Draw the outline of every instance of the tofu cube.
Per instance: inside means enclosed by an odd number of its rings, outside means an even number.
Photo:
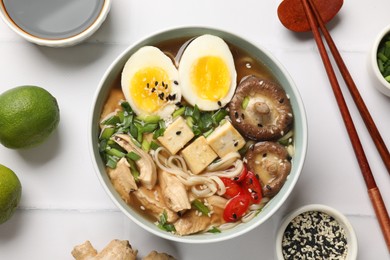
[[[245,140],[240,134],[232,125],[228,120],[225,123],[217,127],[207,138],[207,142],[218,155],[221,158],[227,154],[231,152],[235,152],[242,148],[245,144]]]
[[[207,143],[205,136],[200,136],[193,142],[183,149],[181,153],[185,160],[188,166],[193,174],[198,174],[204,170],[207,166],[217,158],[217,154],[213,150]]]
[[[186,121],[182,118],[184,117],[178,117],[173,123],[169,125],[165,131],[163,136],[158,137],[158,141],[172,154],[175,154],[187,144],[194,136],[194,134],[191,129],[186,123]]]

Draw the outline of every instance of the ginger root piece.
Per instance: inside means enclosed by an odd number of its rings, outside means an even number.
[[[87,241],[82,244],[75,247],[72,251],[73,257],[77,260],[135,260],[138,252],[137,250],[133,250],[131,246],[127,240],[119,240],[115,239],[110,242],[99,254],[89,241]]]
[[[168,254],[164,253],[160,253],[156,251],[152,250],[154,251],[151,252],[141,260],[174,260],[176,259],[172,256]]]
[[[98,254],[96,249],[91,245],[90,241],[87,240],[82,244],[75,246],[71,253],[76,260],[83,260],[94,259],[94,257]]]

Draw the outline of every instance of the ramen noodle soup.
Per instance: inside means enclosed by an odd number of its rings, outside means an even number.
[[[111,89],[101,115],[99,142],[99,150],[106,167],[106,171],[114,188],[125,202],[162,229],[182,236],[205,232],[218,233],[252,219],[279,192],[290,172],[294,153],[293,114],[288,95],[268,68],[245,51],[214,35],[205,34],[194,38],[182,38],[159,43],[154,46],[144,46],[131,55]]]

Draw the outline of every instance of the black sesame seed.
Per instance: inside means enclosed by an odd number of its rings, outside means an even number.
[[[163,80],[162,82],[162,86],[165,87],[165,84]]]
[[[239,146],[238,145],[238,141],[235,141],[234,144],[235,147]]]
[[[236,213],[233,213],[232,215],[233,219],[237,219],[237,217]]]
[[[238,112],[236,110],[234,113],[235,118],[238,118],[239,116]]]
[[[279,101],[279,103],[283,103],[284,102],[284,98],[281,98]]]
[[[265,186],[267,190],[272,190],[271,186],[267,184],[266,186]]]
[[[259,124],[256,125],[259,127],[263,127],[263,125],[259,123]]]
[[[150,86],[149,82],[148,84],[147,82],[147,88],[151,87]]]
[[[348,246],[344,230],[334,218],[326,213],[315,211],[309,211],[301,214],[294,218],[288,225],[284,233],[282,240],[282,252],[285,259],[345,259],[348,251]]]
[[[173,81],[175,85],[178,85],[179,84],[178,81],[174,80],[176,81]]]
[[[151,90],[151,91],[153,94],[156,90],[157,89],[153,87]]]
[[[222,104],[221,101],[219,101],[217,102],[218,106],[220,106],[221,108]]]
[[[155,86],[158,86],[158,81],[155,81]]]
[[[244,121],[245,119],[245,114],[243,113],[242,112],[241,116]]]
[[[177,130],[176,135],[180,135],[181,133],[181,131],[178,131]]]
[[[158,93],[158,97],[162,100],[164,99],[164,93],[163,92],[159,94]]]
[[[267,157],[267,153],[263,153],[262,157],[263,155],[263,157]]]

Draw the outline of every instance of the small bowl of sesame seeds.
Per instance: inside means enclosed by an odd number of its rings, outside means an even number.
[[[285,217],[276,235],[276,259],[280,260],[299,259],[306,259],[353,260],[357,258],[358,245],[356,235],[352,226],[346,217],[338,211],[328,206],[317,204],[311,204],[296,209]]]

